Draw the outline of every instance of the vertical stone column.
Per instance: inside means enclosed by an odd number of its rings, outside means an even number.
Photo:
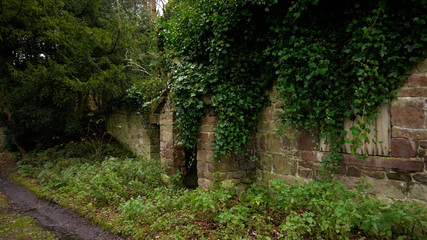
[[[166,173],[169,177],[180,171],[182,174],[185,170],[185,157],[184,146],[176,145],[177,137],[177,132],[174,128],[174,122],[175,114],[173,110],[171,109],[169,100],[168,100],[161,111],[159,116],[160,122],[160,156],[161,162],[166,168]]]
[[[213,126],[218,122],[217,117],[213,111],[202,118],[199,133],[199,142],[197,145],[197,164],[198,186],[209,189],[213,187],[214,179],[214,174],[216,170],[213,157],[214,153],[212,147],[214,143],[215,139],[214,135]]]
[[[216,179],[218,185],[225,188],[236,187],[238,191],[246,189],[249,185],[255,181],[255,172],[256,164],[251,158],[252,151],[244,155],[218,156],[213,160],[214,152],[212,148],[215,141],[215,137],[213,127],[218,121],[218,119],[214,111],[212,111],[202,118],[200,127],[199,136],[200,141],[197,146],[197,159],[198,181],[199,186],[209,189],[213,187],[214,182]],[[253,143],[250,143],[247,149],[253,149]]]

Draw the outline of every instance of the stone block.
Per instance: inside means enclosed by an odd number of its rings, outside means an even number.
[[[318,156],[317,152],[301,152],[301,159],[305,161],[312,162],[319,162],[318,158],[317,154]]]
[[[215,167],[217,171],[222,172],[231,172],[239,170],[239,163],[236,161],[216,161],[215,163]]]
[[[361,174],[365,176],[367,176],[378,179],[384,179],[385,177],[385,172],[372,170],[368,170],[364,169],[365,170],[361,170]]]
[[[383,180],[367,177],[367,181],[366,183],[373,187],[367,190],[367,194],[372,194],[376,196],[385,197],[395,199],[404,199],[407,185],[407,183],[398,181]],[[355,189],[359,186],[358,182],[361,180],[358,178],[341,176],[337,178],[343,185],[351,189]]]
[[[309,179],[313,178],[313,172],[312,170],[302,169],[298,169],[298,176],[304,178],[309,178]]]
[[[408,198],[422,201],[427,202],[427,184],[419,183],[413,183],[409,184],[409,189]]]
[[[417,182],[427,183],[427,174],[416,174],[414,175],[413,176],[414,180],[419,181]],[[427,192],[426,193],[427,195]]]
[[[426,87],[427,85],[427,76],[424,74],[412,74],[408,79],[408,81],[407,86],[412,87]]]
[[[424,101],[403,99],[399,99],[392,102],[391,107],[391,122],[393,126],[396,126],[408,128],[425,128],[425,105]]]
[[[197,161],[197,168],[198,172],[207,172],[209,171],[208,167],[208,163],[200,161]]]
[[[279,134],[271,133],[273,134],[268,134],[266,138],[266,150],[269,152],[280,153],[281,151],[281,142],[282,140],[280,135]]]
[[[198,186],[202,188],[208,189],[212,189],[213,187],[213,181],[210,180],[205,178],[199,178],[198,181]]]
[[[352,165],[368,167],[383,168],[396,169],[405,171],[416,172],[422,172],[424,167],[423,162],[415,160],[403,159],[397,158],[375,157],[370,157],[363,159],[359,159],[352,155],[344,155],[343,163],[348,165]]]
[[[298,164],[298,166],[305,168],[310,169],[313,167],[313,163],[311,162],[299,161]]]
[[[288,175],[295,175],[296,171],[296,162],[284,155],[278,154],[274,154],[273,157],[273,172],[277,174]]]
[[[427,59],[424,60],[419,63],[418,63],[417,67],[417,71],[420,73],[427,73]]]
[[[410,87],[412,88],[405,87],[407,88],[403,88],[398,91],[398,97],[427,97],[427,87]]]
[[[411,143],[411,141],[407,139],[403,138],[392,138],[391,141],[391,148],[390,146],[391,151],[391,155],[394,157],[412,157],[416,156],[417,152],[416,154],[414,143]]]
[[[392,129],[392,137],[395,138],[399,138],[418,139],[427,139],[427,129],[411,129],[393,126]]]
[[[403,181],[407,182],[411,182],[412,180],[411,176],[407,173],[395,172],[389,172],[391,173],[386,173],[387,178],[391,180]]]
[[[358,169],[354,167],[347,167],[346,175],[352,177],[360,177],[361,175],[361,170]]]
[[[212,150],[198,150],[197,153],[197,161],[203,162],[207,162],[211,160],[213,158],[214,154]]]

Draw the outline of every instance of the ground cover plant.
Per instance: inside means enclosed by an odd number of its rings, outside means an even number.
[[[34,219],[30,217],[24,216],[13,212],[9,203],[5,195],[0,192],[0,238],[5,240],[22,239],[41,239],[52,240],[57,239],[54,235],[37,226]]]
[[[305,185],[286,186],[283,182],[277,181],[268,189],[254,184],[245,192],[237,195],[234,189],[220,189],[206,190],[198,188],[194,190],[185,189],[173,184],[165,184],[160,181],[161,167],[159,161],[130,156],[120,157],[123,153],[118,150],[110,151],[101,157],[87,151],[87,143],[71,143],[65,146],[53,148],[43,152],[30,154],[17,160],[17,164],[11,175],[15,179],[34,191],[40,196],[62,204],[91,219],[106,229],[132,239],[366,239],[423,239],[427,233],[427,209],[416,205],[398,203],[387,205],[364,196],[362,187],[357,191],[350,191],[339,183],[326,181],[313,181]]]

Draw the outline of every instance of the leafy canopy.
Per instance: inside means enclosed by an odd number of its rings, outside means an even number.
[[[84,135],[85,123],[84,119],[88,112],[95,111],[102,114],[113,99],[121,97],[130,86],[144,78],[130,67],[124,67],[127,63],[126,58],[131,59],[148,68],[153,57],[149,54],[152,44],[147,11],[133,1],[97,0],[92,1],[80,0],[51,0],[35,1],[8,0],[0,2],[0,112],[0,126],[5,127],[10,145],[16,144],[23,149],[30,149],[36,146],[45,147],[57,142]]]

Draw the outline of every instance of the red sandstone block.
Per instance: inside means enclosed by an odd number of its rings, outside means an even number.
[[[201,161],[205,162],[210,161],[213,157],[213,151],[207,150],[200,150],[198,151],[197,152],[197,161],[199,162],[203,162]]]
[[[424,109],[425,107],[425,103],[420,101],[404,100],[398,100],[392,102],[391,109],[391,122],[393,126],[397,126],[409,128],[423,128],[425,125],[425,113]]]
[[[404,138],[392,138],[391,141],[391,153],[393,157],[412,157],[416,156],[416,152],[414,148],[409,140]]]
[[[317,153],[315,152],[302,152],[301,155],[301,159],[307,161],[314,162],[318,162]]]
[[[311,169],[313,165],[313,163],[309,162],[304,162],[300,161],[299,163],[298,161],[298,165],[305,168]]]
[[[394,158],[371,157],[364,159],[359,159],[352,155],[344,155],[343,163],[351,165],[371,167],[384,168],[399,169],[399,170],[415,172],[419,172],[423,171],[424,165],[423,167],[423,162],[414,160]]]
[[[412,74],[408,79],[408,83],[406,84],[410,87],[426,87],[427,85],[427,76],[420,74]]]
[[[417,88],[403,88],[398,91],[398,97],[427,97],[427,88],[423,87],[419,87]]]

